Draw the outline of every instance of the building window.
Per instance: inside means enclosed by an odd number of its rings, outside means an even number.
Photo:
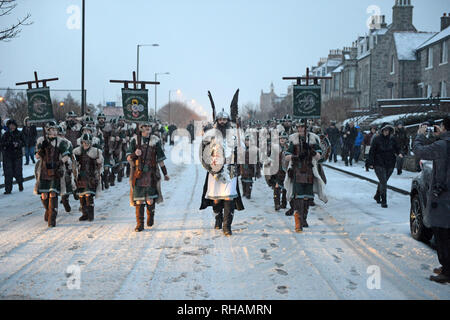
[[[422,99],[424,96],[424,85],[423,83],[419,83],[417,87],[417,97],[421,97]]]
[[[334,91],[339,91],[340,89],[340,74],[338,73],[337,72],[334,76]]]
[[[433,86],[429,85],[427,87],[427,96],[425,97],[430,98],[432,94],[432,87]]]
[[[426,64],[426,68],[429,69],[431,69],[433,66],[433,48],[431,47],[430,46],[427,50]]]
[[[447,97],[447,90],[446,81],[441,81],[441,85],[440,96],[443,97]]]
[[[393,54],[391,57],[391,67],[390,74],[394,74],[395,72],[395,58]]]
[[[441,64],[447,63],[448,61],[448,46],[446,41],[443,41],[441,44],[440,61]]]
[[[353,68],[349,70],[349,88],[355,88],[355,83],[356,73],[355,68],[354,70]]]

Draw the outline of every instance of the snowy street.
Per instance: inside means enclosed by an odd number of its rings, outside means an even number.
[[[294,218],[285,216],[284,211],[276,212],[273,208],[272,191],[262,178],[255,183],[251,200],[243,199],[245,210],[235,214],[232,237],[225,237],[221,230],[215,230],[212,208],[199,212],[201,194],[206,172],[200,165],[175,164],[170,161],[170,150],[166,150],[168,157],[166,163],[171,180],[163,183],[164,202],[156,207],[155,226],[140,233],[134,232],[135,222],[134,208],[129,206],[129,185],[127,179],[105,191],[95,204],[95,222],[79,222],[78,203],[71,197],[72,212],[68,215],[60,203],[56,228],[49,229],[43,218],[44,211],[38,197],[32,194],[34,181],[25,182],[25,192],[19,193],[16,185],[11,196],[0,195],[0,299],[351,299],[450,299],[449,286],[433,283],[427,279],[439,264],[434,250],[426,244],[415,241],[409,234],[409,197],[388,190],[388,209],[383,209],[371,199],[377,187],[368,182],[325,168],[328,181],[326,192],[330,200],[326,205],[316,199],[317,206],[313,208],[309,216],[309,227],[301,234],[294,233]],[[80,271],[80,289],[68,285],[78,266]]]

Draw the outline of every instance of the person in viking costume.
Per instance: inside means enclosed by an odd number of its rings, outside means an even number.
[[[100,113],[97,118],[98,123],[96,124],[97,131],[101,132],[104,140],[103,154],[104,162],[104,170],[102,180],[105,189],[109,189],[111,179],[110,174],[112,174],[113,160],[111,155],[113,151],[111,148],[113,145],[112,137],[111,136],[112,128],[111,123],[106,123],[106,116],[102,113]]]
[[[79,221],[94,221],[94,197],[98,197],[101,190],[101,174],[103,171],[103,160],[102,152],[100,149],[93,146],[94,138],[92,134],[88,133],[83,133],[80,146],[74,149],[73,153],[74,157],[74,168],[76,184],[76,194],[80,201],[82,215],[79,219]]]
[[[65,139],[58,137],[58,128],[56,123],[52,121],[46,125],[44,135],[37,140],[36,151],[36,158],[41,160],[37,162],[35,169],[36,183],[34,193],[40,195],[45,211],[44,218],[48,223],[48,227],[55,227],[58,210],[58,195],[65,194],[64,168],[64,164],[69,161],[70,152],[69,147]]]
[[[127,159],[130,163],[131,168],[130,181],[131,188],[130,199],[130,205],[135,207],[137,224],[135,229],[136,233],[144,230],[144,208],[147,207],[147,226],[151,228],[154,224],[155,205],[163,202],[161,190],[161,170],[164,176],[165,182],[170,180],[164,161],[166,157],[163,151],[160,138],[153,134],[152,124],[149,122],[139,124],[140,134],[132,137],[127,154]]]
[[[258,150],[250,134],[245,134],[245,163],[239,165],[242,186],[243,188],[243,194],[247,199],[251,199],[251,195],[253,184],[254,178],[255,180],[257,174]]]
[[[69,196],[73,193],[74,189],[74,185],[72,177],[73,152],[73,146],[71,142],[66,138],[66,133],[63,126],[59,125],[58,128],[58,137],[62,139],[67,143],[69,152],[69,157],[68,161],[64,163],[64,173],[65,193],[61,195],[61,202],[64,207],[66,212],[71,212],[71,207],[69,201]]]
[[[81,147],[82,137],[84,134],[88,134],[92,135],[92,141],[91,145],[94,147],[99,149],[102,150],[102,143],[99,137],[97,135],[96,137],[96,132],[95,127],[94,127],[90,125],[85,125],[82,129],[81,131],[82,135],[77,141],[77,145]]]
[[[314,199],[315,185],[320,199],[325,202],[328,202],[323,191],[324,183],[317,170],[317,164],[321,157],[322,151],[320,145],[320,138],[316,135],[307,131],[306,123],[300,122],[296,124],[298,132],[289,137],[289,146],[286,152],[286,161],[289,161],[288,173],[285,179],[285,185],[287,192],[287,196],[291,201],[291,206],[294,212],[295,222],[295,232],[302,232],[304,227],[308,227],[307,219],[309,204],[309,199]]]
[[[201,145],[201,156],[202,164],[208,172],[206,176],[201,202],[200,210],[203,210],[212,205],[215,216],[215,229],[223,229],[224,235],[228,236],[232,235],[231,227],[235,210],[242,211],[244,208],[239,190],[237,156],[239,140],[239,131],[235,124],[231,122],[232,117],[223,110],[215,117],[215,107],[210,92],[209,95],[213,109],[213,117],[215,121],[212,129],[206,132]],[[231,108],[233,119],[237,120],[237,104],[239,89],[235,95],[231,104]],[[246,147],[241,141],[241,148]]]
[[[129,131],[130,133],[129,127],[127,123],[125,123],[123,116],[120,116],[118,120],[118,126],[119,136],[121,140],[121,150],[120,167],[118,173],[118,180],[120,183],[125,175],[125,169],[129,164],[127,160],[126,155],[128,149],[128,145],[130,140]],[[128,174],[127,178],[130,175]]]
[[[109,173],[109,182],[110,186],[115,186],[115,181],[117,173],[118,175],[119,168],[121,164],[121,148],[122,140],[119,135],[118,125],[116,119],[111,119],[110,122],[111,129],[110,134],[109,145],[110,159],[110,163],[111,167]]]
[[[285,187],[284,189],[284,184],[286,173],[286,167],[285,153],[288,147],[287,143],[288,139],[288,136],[286,132],[282,131],[279,136],[279,145],[278,150],[272,150],[278,152],[278,157],[274,158],[278,161],[278,171],[274,175],[270,175],[266,176],[266,180],[268,184],[273,190],[273,194],[275,210],[278,211],[287,207],[287,195]]]
[[[66,119],[65,121],[61,123],[61,127],[64,129],[65,133],[65,138],[70,141],[73,147],[74,148],[78,146],[77,144],[77,140],[81,135],[81,130],[82,126],[79,122],[77,118],[77,115],[72,111],[71,111],[66,114]]]

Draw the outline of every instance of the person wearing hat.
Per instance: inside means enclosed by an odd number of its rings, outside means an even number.
[[[369,154],[369,164],[372,169],[373,167],[379,181],[376,193],[374,197],[375,201],[383,207],[381,208],[387,208],[387,183],[394,170],[396,163],[396,156],[403,157],[401,153],[398,144],[393,136],[394,128],[391,124],[384,124],[381,129],[381,133],[373,138]]]
[[[102,177],[102,183],[104,188],[108,190],[110,183],[114,177],[111,177],[112,173],[113,162],[112,155],[113,150],[112,148],[114,144],[115,140],[111,137],[112,131],[112,126],[110,122],[106,123],[106,116],[101,112],[97,117],[97,121],[96,128],[97,132],[102,136],[104,141],[103,150],[104,165],[103,167],[104,171]]]
[[[161,175],[160,171],[162,171],[165,182],[170,180],[164,161],[166,157],[163,151],[160,138],[153,134],[152,124],[149,122],[139,124],[139,130],[141,131],[142,139],[141,143],[138,142],[139,137],[135,135],[131,140],[127,155],[127,159],[130,163],[131,168],[130,181],[131,186],[130,205],[135,207],[137,224],[135,228],[136,233],[144,230],[144,208],[147,207],[147,226],[150,227],[154,226],[155,205],[163,202],[163,198],[161,190]]]
[[[222,109],[217,115],[212,130],[206,132],[202,142],[202,146],[208,143],[212,143],[221,144],[224,151],[224,156],[226,163],[223,168],[219,173],[215,173],[207,172],[201,200],[200,211],[212,206],[215,216],[215,229],[222,229],[225,236],[231,236],[232,232],[231,227],[235,210],[242,211],[244,208],[239,189],[238,177],[239,172],[237,164],[236,154],[238,146],[237,133],[233,133],[236,126],[231,120],[230,115]],[[228,144],[229,141],[235,141],[235,143]],[[212,158],[212,163],[216,160]]]
[[[58,128],[56,122],[52,121],[46,124],[44,135],[37,140],[36,150],[36,158],[41,160],[37,162],[35,170],[36,181],[34,193],[41,196],[41,200],[45,209],[44,219],[48,222],[48,227],[55,227],[58,210],[58,196],[65,193],[66,186],[64,180],[64,164],[69,161],[70,152],[69,147],[65,139],[58,137]]]
[[[67,143],[69,152],[69,157],[68,161],[64,165],[64,174],[65,192],[61,194],[61,202],[64,207],[66,212],[71,212],[71,207],[69,201],[69,197],[74,191],[74,185],[72,177],[73,152],[73,145],[69,140],[65,138],[66,133],[63,126],[58,125],[58,137],[62,139]]]
[[[320,138],[313,134],[307,131],[307,127],[306,123],[302,121],[297,124],[297,133],[290,136],[289,139],[290,144],[286,152],[286,159],[289,163],[288,173],[285,185],[287,189],[287,195],[291,202],[291,206],[294,212],[295,224],[295,231],[299,233],[303,232],[303,227],[308,227],[307,220],[310,199],[314,199],[314,185],[315,179],[321,179],[317,172],[317,162],[320,160],[322,151],[320,145]]]
[[[0,146],[3,156],[3,168],[5,179],[5,190],[4,194],[11,194],[13,185],[13,178],[15,178],[19,187],[19,191],[23,191],[23,171],[22,162],[23,154],[22,149],[25,145],[25,141],[22,132],[17,130],[17,122],[13,119],[7,120],[8,131],[1,137]]]
[[[239,165],[240,172],[241,176],[241,181],[243,189],[243,196],[247,198],[247,199],[251,199],[251,194],[253,185],[253,181],[256,176],[256,165],[258,161],[258,150],[254,141],[251,134],[245,134],[245,163]]]
[[[75,192],[80,201],[82,215],[79,219],[79,221],[94,221],[94,198],[98,197],[101,190],[101,175],[103,171],[103,159],[102,152],[100,149],[93,146],[94,136],[89,133],[82,133],[84,134],[80,137],[81,141],[81,145],[73,150],[74,160],[74,167],[76,174],[75,180],[76,182],[76,188]]]
[[[394,137],[396,140],[398,146],[402,155],[402,157],[398,156],[397,159],[396,163],[397,175],[401,175],[403,167],[404,159],[405,156],[408,155],[408,145],[409,141],[406,130],[403,126],[403,122],[399,121],[396,128],[395,129]]]
[[[65,122],[61,123],[62,128],[65,130],[65,138],[70,141],[73,147],[73,148],[77,147],[77,140],[81,135],[81,130],[82,126],[77,120],[77,115],[72,111],[71,111],[66,114],[66,118]]]
[[[266,180],[268,184],[273,190],[273,195],[275,210],[278,211],[287,207],[287,197],[286,190],[284,184],[286,173],[286,168],[285,153],[288,147],[287,142],[289,137],[287,133],[284,131],[279,134],[279,145],[274,146],[275,149],[272,149],[272,151],[279,155],[274,157],[278,163],[278,168],[277,172],[273,175],[266,176]]]

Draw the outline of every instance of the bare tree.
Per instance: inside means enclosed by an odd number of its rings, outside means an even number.
[[[172,123],[176,124],[178,128],[185,128],[192,120],[197,121],[206,120],[205,118],[199,115],[194,111],[189,108],[186,104],[181,102],[175,101],[165,105],[160,109],[159,108],[157,118],[165,122]]]
[[[9,27],[4,28],[0,29],[0,41],[4,41],[6,42],[17,37],[20,34],[22,26],[28,26],[34,23],[30,21],[31,15],[29,12],[24,18],[18,19],[16,23],[14,23]],[[17,6],[16,0],[0,0],[0,17],[6,16],[11,14],[11,13]]]

